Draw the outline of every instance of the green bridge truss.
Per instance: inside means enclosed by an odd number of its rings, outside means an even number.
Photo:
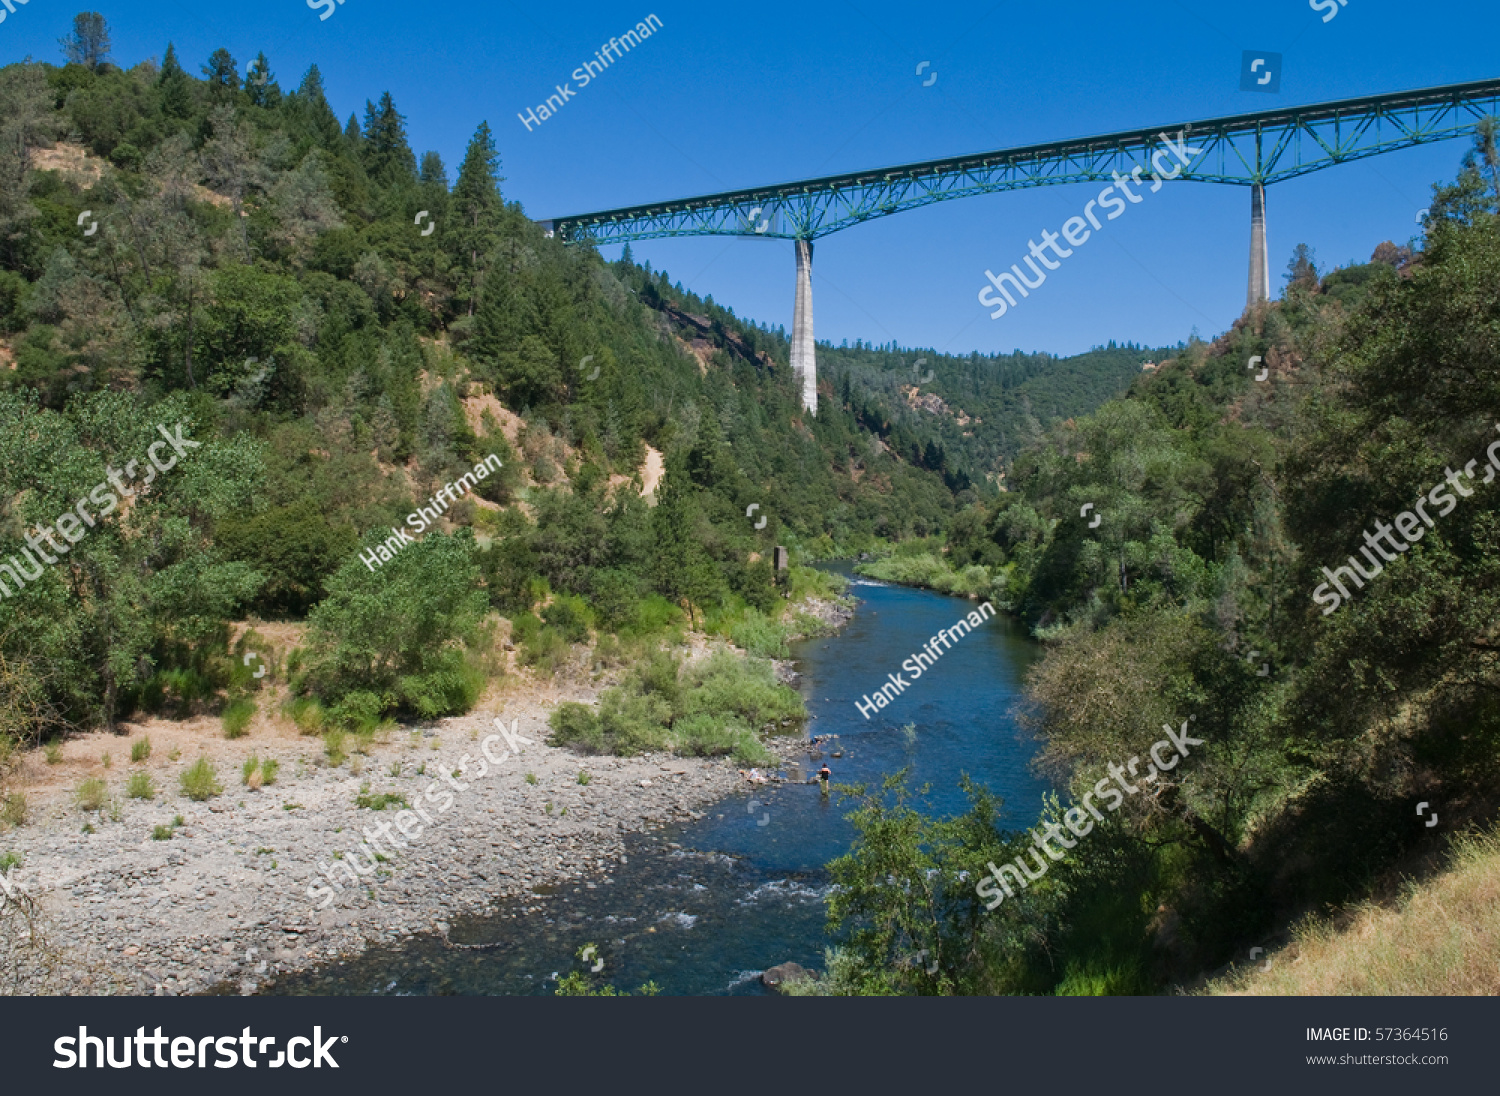
[[[1169,125],[903,165],[567,217],[541,222],[566,241],[605,244],[666,237],[717,235],[813,240],[866,221],[947,200],[1025,188],[1104,180],[1140,167],[1142,178],[1155,179],[1152,156],[1180,134],[1196,152],[1176,179],[1247,186],[1268,185],[1346,162],[1470,134],[1478,119],[1500,112],[1500,80],[1490,80]],[[1178,163],[1168,152],[1160,163]]]

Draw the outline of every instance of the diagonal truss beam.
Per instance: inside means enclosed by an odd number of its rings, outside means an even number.
[[[716,235],[812,240],[875,218],[974,195],[1108,179],[1140,169],[1143,179],[1156,179],[1153,156],[1179,134],[1194,151],[1177,179],[1234,185],[1269,185],[1343,163],[1469,134],[1479,119],[1500,112],[1500,80],[1489,80],[1143,129],[890,167],[554,219],[541,223],[566,241],[605,244],[666,237]],[[1168,152],[1162,163],[1177,163]]]

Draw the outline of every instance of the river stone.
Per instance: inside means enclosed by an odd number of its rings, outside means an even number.
[[[795,962],[787,962],[768,969],[762,973],[761,978],[762,984],[768,988],[782,992],[780,987],[785,983],[810,979],[814,977],[813,973]]]

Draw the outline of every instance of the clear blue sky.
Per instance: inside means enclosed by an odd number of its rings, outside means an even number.
[[[163,52],[168,36],[193,67],[222,44],[245,66],[263,48],[284,88],[294,87],[309,64],[318,63],[341,118],[388,89],[406,116],[414,149],[438,149],[452,173],[477,122],[487,118],[497,133],[507,194],[539,218],[974,151],[1317,101],[1500,76],[1500,5],[1482,0],[1419,6],[1387,0],[1350,0],[1328,24],[1307,0],[895,4],[775,0],[749,5],[653,0],[548,5],[497,3],[400,4],[383,0],[346,0],[325,22],[301,0],[184,6],[156,0],[96,0],[114,30],[115,60],[127,65]],[[817,335],[833,342],[858,338],[958,352],[1022,349],[1072,353],[1113,338],[1155,344],[1226,329],[1243,308],[1250,199],[1244,187],[1169,186],[1113,223],[1012,313],[993,322],[975,300],[985,270],[1019,261],[1028,239],[1078,213],[1098,185],[1049,188],[949,202],[865,224],[817,242],[814,287]],[[1448,142],[1336,168],[1271,188],[1268,204],[1274,293],[1293,245],[1308,242],[1324,266],[1366,259],[1382,239],[1408,240],[1434,181],[1452,178],[1464,146]],[[792,244],[707,238],[641,242],[634,254],[746,317],[790,326],[793,295]],[[516,120],[599,47],[652,12],[664,27],[530,133]],[[56,44],[80,5],[33,0],[0,23],[0,61],[60,58]],[[1281,51],[1286,67],[1278,96],[1238,90],[1243,49]]]

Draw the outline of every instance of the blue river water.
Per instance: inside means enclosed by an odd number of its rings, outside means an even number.
[[[828,861],[846,852],[855,837],[837,793],[824,799],[815,785],[779,784],[749,788],[710,807],[701,820],[628,839],[627,862],[614,868],[608,882],[561,886],[543,903],[514,899],[489,917],[454,924],[451,939],[486,945],[462,950],[429,935],[370,949],[362,957],[286,977],[268,992],[288,994],[528,995],[553,993],[558,975],[578,968],[574,953],[586,943],[596,943],[605,966],[599,977],[627,991],[653,980],[663,993],[689,995],[760,994],[759,972],[786,960],[821,969],[824,961]],[[867,720],[854,702],[875,690],[932,636],[972,611],[974,603],[923,591],[870,582],[835,567],[855,582],[850,591],[861,600],[854,619],[837,634],[802,642],[794,648],[813,735],[838,735],[820,747],[836,784],[878,786],[887,774],[907,767],[912,787],[931,786],[916,803],[930,814],[955,814],[967,806],[958,781],[963,772],[1004,798],[1006,823],[1019,827],[1033,823],[1048,787],[1029,767],[1037,746],[1017,725],[1013,714],[1027,666],[1040,654],[1021,626],[999,615],[960,641],[906,689],[890,705]]]

